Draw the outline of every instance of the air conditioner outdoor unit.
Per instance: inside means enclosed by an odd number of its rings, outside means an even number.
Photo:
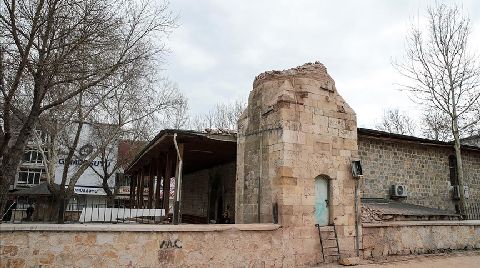
[[[391,188],[391,197],[394,198],[407,197],[407,190],[405,185],[392,185]]]

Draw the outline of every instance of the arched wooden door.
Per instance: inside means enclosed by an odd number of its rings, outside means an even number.
[[[329,218],[328,197],[329,199],[328,192],[328,178],[325,176],[319,176],[315,178],[315,223],[321,226],[325,226],[329,224]]]

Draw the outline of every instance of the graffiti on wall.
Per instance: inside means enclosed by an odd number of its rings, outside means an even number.
[[[164,240],[160,242],[160,249],[175,249],[182,248],[182,244],[181,240],[177,239],[173,240]]]

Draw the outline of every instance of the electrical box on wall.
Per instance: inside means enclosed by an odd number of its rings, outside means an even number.
[[[391,198],[403,198],[407,197],[407,189],[405,185],[392,185],[391,188],[390,194]]]
[[[352,174],[355,179],[359,179],[363,177],[363,172],[361,164],[362,163],[358,160],[354,160],[356,161],[352,161]]]

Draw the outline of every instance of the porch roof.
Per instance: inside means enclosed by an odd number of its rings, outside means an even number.
[[[165,157],[168,152],[176,154],[174,143],[174,135],[177,134],[177,143],[184,145],[183,162],[183,170],[184,174],[208,168],[236,160],[236,149],[237,143],[236,134],[228,131],[212,131],[200,132],[188,130],[167,129],[161,131],[156,137],[145,146],[129,165],[124,172],[127,174],[131,174],[150,164],[155,162],[159,158]]]

